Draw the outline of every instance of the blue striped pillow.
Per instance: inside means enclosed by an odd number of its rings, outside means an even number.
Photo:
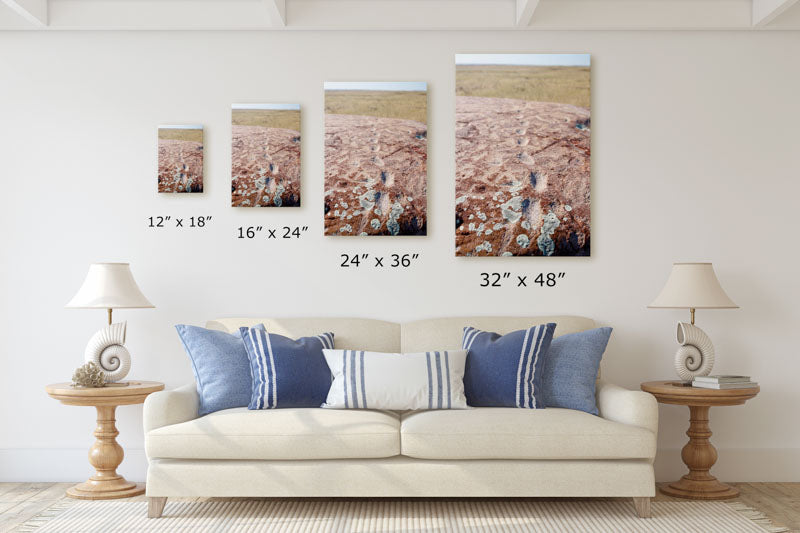
[[[333,380],[324,408],[354,409],[418,410],[427,409],[465,409],[467,405],[463,390],[463,376],[466,357],[466,352],[462,350],[439,351],[412,353],[389,353],[349,350],[333,350],[326,349],[323,354],[333,375]]]
[[[240,329],[249,360],[252,380],[249,409],[297,408],[302,407],[320,407],[325,400],[331,383],[332,377],[321,350],[334,347],[334,334],[329,332],[313,337],[305,337],[295,340],[254,328],[244,327]]]
[[[545,407],[542,386],[542,375],[545,356],[551,343],[556,324],[548,323],[512,332],[502,336],[496,333],[486,332],[470,327],[465,326],[462,347],[468,351],[464,379],[465,394],[469,405],[477,407],[512,407],[536,409]]]

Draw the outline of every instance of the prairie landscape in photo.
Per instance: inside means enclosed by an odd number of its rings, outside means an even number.
[[[203,192],[203,127],[199,125],[160,125],[158,129],[158,192],[182,193],[195,192]]]
[[[456,59],[456,193],[455,248],[457,256],[590,256],[590,189],[591,121],[590,56],[586,54],[457,54]]]
[[[324,226],[326,235],[358,236],[377,235],[425,235],[427,230],[427,84],[419,82],[330,82],[325,84],[325,165]]]
[[[300,206],[301,199],[300,172],[301,139],[300,132],[300,106],[296,104],[233,104],[232,109],[232,160],[231,185],[232,207],[291,207]]]

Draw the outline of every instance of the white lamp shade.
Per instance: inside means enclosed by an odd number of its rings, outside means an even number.
[[[711,263],[675,263],[665,286],[656,298],[648,307],[653,308],[694,308],[698,309],[729,308],[739,308],[736,304],[731,300],[722,288],[716,276]]]
[[[90,265],[87,275],[78,292],[66,306],[68,308],[100,308],[107,309],[130,308],[153,308],[154,306],[142,293],[133,277],[128,263],[96,263]]]

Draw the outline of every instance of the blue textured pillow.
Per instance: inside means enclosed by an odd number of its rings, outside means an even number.
[[[295,340],[254,328],[240,328],[249,360],[252,379],[252,385],[248,409],[258,409],[320,407],[325,401],[332,382],[332,376],[321,350],[334,348],[334,333],[327,333],[314,337],[305,337]]]
[[[513,407],[537,409],[545,407],[541,390],[542,370],[545,357],[552,339],[556,324],[550,323],[516,331],[501,336],[496,333],[486,332],[470,327],[464,328],[462,348],[468,351],[464,379],[465,392],[468,405],[479,407]]]
[[[596,406],[595,387],[600,363],[612,331],[610,326],[559,336],[553,340],[547,355],[543,371],[543,388],[546,407],[558,407],[579,410],[596,415],[600,414]]]
[[[250,364],[239,330],[232,335],[226,332],[206,329],[201,327],[177,324],[176,328],[186,351],[191,360],[200,402],[198,414],[202,416],[220,410],[247,406],[250,400],[251,384]],[[265,326],[261,324],[255,327],[263,330]]]

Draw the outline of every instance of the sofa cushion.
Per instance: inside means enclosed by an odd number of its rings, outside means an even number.
[[[191,361],[199,398],[198,412],[202,416],[216,411],[247,406],[250,400],[252,379],[248,355],[239,330],[232,334],[189,325],[175,325],[177,332]],[[263,323],[254,327],[264,331]]]
[[[330,332],[294,340],[284,336],[268,332],[263,329],[241,327],[240,332],[249,360],[252,379],[252,385],[249,409],[302,408],[320,407],[324,401],[331,384],[331,375],[322,353],[323,348],[334,348],[334,334]]]
[[[249,410],[244,407],[216,412],[197,419],[152,430],[146,435],[146,451],[149,458],[300,460],[313,459],[379,458],[397,456],[399,452],[399,415],[391,412],[368,410],[332,410],[316,408],[294,408],[267,410]]]
[[[472,327],[465,327],[462,346],[468,353],[464,376],[464,387],[468,405],[478,407],[514,407],[536,409],[545,407],[544,398],[541,384],[542,367],[556,327],[555,322],[534,326],[502,335],[496,333],[483,331]]]
[[[406,456],[422,459],[597,459],[654,458],[656,449],[656,438],[652,432],[644,428],[617,423],[580,411],[556,408],[541,409],[491,408],[477,408],[466,411],[428,411],[403,414],[401,422],[401,453]]]
[[[421,352],[404,354],[349,350],[338,350],[324,349],[323,353],[328,366],[334,377],[323,408],[346,409],[380,409],[403,410],[436,409],[467,409],[463,380],[467,352],[463,350]]]
[[[556,407],[579,410],[596,415],[600,414],[596,404],[596,380],[599,370],[599,366],[609,340],[612,330],[609,326],[561,336],[553,340],[546,356],[542,374],[542,387],[546,407]]]

